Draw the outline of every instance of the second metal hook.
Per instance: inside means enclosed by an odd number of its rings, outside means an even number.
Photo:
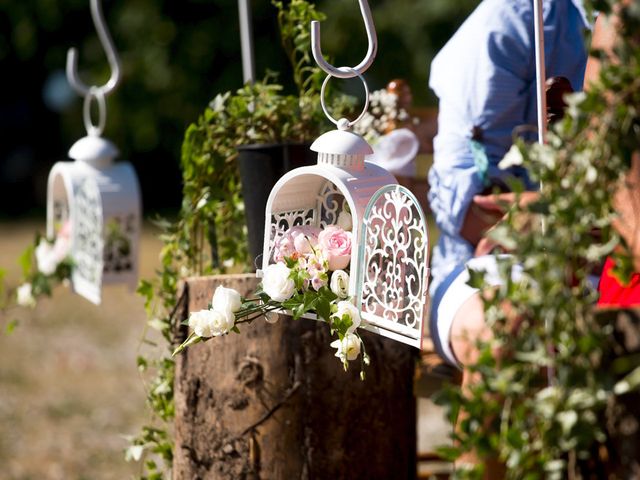
[[[68,49],[66,69],[67,78],[71,86],[82,96],[86,96],[97,89],[105,96],[112,92],[118,86],[121,77],[120,62],[111,37],[105,23],[100,0],[91,0],[91,11],[93,22],[102,45],[105,51],[111,70],[111,75],[107,83],[102,86],[89,86],[82,82],[78,76],[77,61],[77,50],[73,48]]]
[[[368,42],[368,50],[363,60],[356,66],[349,70],[337,68],[328,63],[324,58],[321,50],[320,31],[320,23],[317,21],[311,21],[311,43],[313,56],[320,68],[330,75],[337,78],[353,78],[364,73],[370,67],[374,60],[377,52],[377,37],[374,23],[370,8],[367,0],[358,0],[361,12],[365,25]]]

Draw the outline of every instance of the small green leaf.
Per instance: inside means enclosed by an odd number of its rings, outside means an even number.
[[[138,369],[140,372],[144,372],[148,367],[148,362],[146,358],[142,356],[138,356],[136,360],[137,365]]]
[[[18,319],[14,319],[10,321],[9,321],[6,326],[6,334],[9,335],[13,333],[18,325],[19,324],[19,320]]]
[[[291,310],[293,311],[294,309],[303,304],[303,297],[301,294],[297,294],[295,295],[289,299],[281,303],[281,304],[284,309]]]
[[[331,309],[331,305],[329,300],[323,296],[318,296],[317,301],[315,306],[318,316],[325,320],[326,322],[330,322]]]
[[[297,264],[297,260],[295,260],[289,257],[286,257],[284,258],[286,266],[290,269],[293,269]]]
[[[29,245],[18,258],[18,263],[22,269],[24,278],[29,278],[31,274],[33,263],[34,245]]]

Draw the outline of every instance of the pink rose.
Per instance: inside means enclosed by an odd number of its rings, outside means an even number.
[[[293,241],[286,231],[276,242],[274,246],[273,255],[273,260],[276,262],[283,262],[285,257],[291,257],[295,251]]]
[[[318,245],[322,252],[324,257],[328,262],[330,271],[345,269],[349,264],[351,259],[351,232],[347,232],[335,225],[329,225],[318,235]]]
[[[293,240],[295,251],[302,255],[312,254],[318,243],[318,236],[320,233],[320,229],[312,226],[296,226],[289,230],[289,234]]]
[[[318,242],[318,235],[321,229],[311,226],[306,225],[304,226],[295,226],[288,230],[279,238],[274,247],[274,262],[283,262],[285,257],[290,257],[297,258],[302,255],[307,255],[312,253]]]

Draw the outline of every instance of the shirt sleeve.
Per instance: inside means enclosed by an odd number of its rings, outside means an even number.
[[[528,1],[484,0],[432,62],[430,85],[439,99],[438,134],[434,140],[434,164],[429,174],[430,189],[429,202],[439,228],[448,235],[459,235],[467,209],[473,197],[485,188],[471,151],[471,132],[474,126],[481,127],[483,144],[491,167],[495,167],[512,143],[511,136],[515,126],[526,123],[529,96],[535,74],[531,44],[533,21]]]

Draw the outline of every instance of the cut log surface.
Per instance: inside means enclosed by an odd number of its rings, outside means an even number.
[[[241,325],[241,335],[232,334],[192,346],[178,356],[175,383],[176,405],[174,479],[408,479],[416,476],[416,432],[415,401],[411,385],[418,351],[407,346],[367,332],[361,334],[372,363],[366,370],[366,381],[359,380],[360,361],[352,362],[348,372],[344,372],[341,362],[334,356],[328,325],[321,322],[304,319],[296,321],[281,314],[279,321],[272,325],[260,318],[249,325]],[[250,294],[258,282],[252,275],[227,275],[188,279],[186,284],[189,312],[206,308],[216,287],[222,284],[236,289],[244,295]]]

